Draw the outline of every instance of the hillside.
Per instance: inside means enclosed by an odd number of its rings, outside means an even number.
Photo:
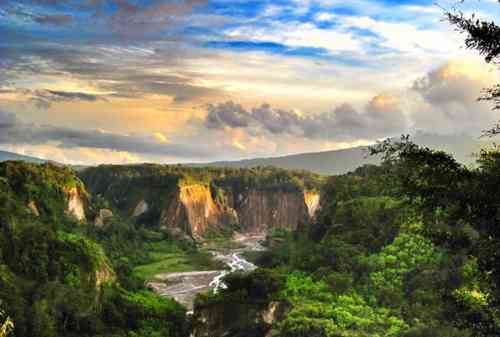
[[[24,161],[34,163],[42,163],[46,162],[46,160],[34,157],[28,156],[6,151],[0,151],[0,162],[7,161],[14,161],[12,160]]]
[[[200,164],[195,164],[192,166],[208,166],[231,167],[247,168],[261,166],[273,166],[287,169],[302,170],[306,170],[320,174],[330,175],[343,174],[355,170],[356,168],[366,164],[378,164],[381,160],[376,157],[372,157],[368,156],[367,147],[361,146],[346,149],[311,153],[305,153],[278,157],[258,158],[235,161],[222,161]],[[480,148],[490,143],[487,139],[482,140],[468,136],[462,135],[451,135],[447,136],[434,134],[418,133],[413,137],[414,143],[431,148],[442,150],[451,154],[460,162],[467,165],[474,163],[474,157],[471,155],[478,152]]]
[[[326,177],[303,171],[291,171],[270,167],[247,169],[225,168],[195,168],[176,165],[104,165],[89,168],[77,173],[69,167],[13,161],[0,163],[0,270],[0,306],[14,322],[14,337],[68,337],[77,336],[150,337],[244,337],[355,337],[378,336],[405,337],[494,337],[500,327],[498,311],[500,292],[494,280],[499,279],[498,260],[498,224],[497,215],[500,155],[497,151],[483,152],[477,167],[465,168],[444,152],[435,151],[405,141],[380,147],[381,151],[389,151],[393,160],[379,165],[365,165],[348,174]],[[259,250],[242,251],[240,238],[260,235]],[[247,263],[249,269],[232,269],[236,263]],[[186,291],[193,291],[191,300],[181,302]],[[212,288],[212,282],[221,280],[225,287]],[[222,255],[231,272],[220,265]]]
[[[106,165],[86,169],[80,172],[80,176],[92,193],[111,201],[111,205],[125,216],[133,216],[139,222],[147,222],[167,229],[171,232],[186,235],[200,241],[208,234],[236,226],[244,233],[263,233],[278,228],[294,229],[307,222],[319,202],[319,191],[324,180],[321,176],[303,171],[291,171],[270,167],[247,169],[223,168],[195,168],[180,166],[147,164],[126,166]]]

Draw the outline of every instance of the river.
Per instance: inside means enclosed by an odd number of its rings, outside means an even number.
[[[221,261],[229,267],[225,270],[197,271],[178,273],[164,273],[155,275],[154,280],[148,281],[147,286],[154,291],[162,296],[172,297],[192,311],[194,299],[197,294],[211,291],[215,293],[226,287],[222,280],[227,274],[238,271],[251,271],[257,268],[254,264],[244,259],[241,255],[247,251],[261,251],[265,249],[260,243],[264,237],[256,235],[237,235],[232,240],[240,244],[242,248],[220,251],[212,251],[215,259]]]

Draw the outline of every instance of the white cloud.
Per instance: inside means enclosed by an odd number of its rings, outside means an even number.
[[[338,31],[333,29],[321,29],[310,23],[293,22],[283,23],[276,22],[267,27],[258,27],[252,26],[233,29],[226,31],[229,38],[246,40],[278,43],[293,47],[323,48],[333,53],[349,51],[351,52],[358,51],[362,51],[362,39],[356,39],[351,33]]]
[[[421,29],[412,24],[398,22],[398,23],[376,20],[369,17],[356,17],[352,16],[342,18],[343,25],[351,28],[366,29],[380,36],[383,40],[379,42],[381,46],[397,51],[410,54],[418,54],[431,56],[432,53],[436,53],[450,55],[450,53],[459,53],[459,49],[462,44],[461,36],[453,31],[451,28],[447,30],[443,30],[423,28]]]

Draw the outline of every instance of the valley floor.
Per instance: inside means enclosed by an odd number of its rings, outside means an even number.
[[[256,269],[255,265],[245,259],[242,254],[249,252],[260,251],[264,249],[260,243],[265,237],[262,235],[248,235],[236,234],[228,241],[209,241],[204,244],[202,250],[210,252],[212,254],[214,262],[218,262],[226,267],[216,270],[201,270],[179,271],[175,269],[176,263],[169,259],[157,262],[152,265],[138,267],[137,269],[141,271],[146,270],[155,270],[159,272],[148,279],[147,286],[161,296],[172,297],[192,311],[194,299],[197,294],[211,291],[215,292],[224,287],[222,280],[224,276],[231,272],[240,271],[250,271]]]

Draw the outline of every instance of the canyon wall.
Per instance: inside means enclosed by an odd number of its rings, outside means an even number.
[[[78,221],[86,221],[85,210],[86,197],[84,195],[78,187],[73,187],[65,190],[66,197],[67,201],[67,207],[66,212],[71,215],[75,217]]]
[[[202,185],[181,186],[176,196],[162,212],[160,219],[160,225],[172,232],[185,234],[190,236],[197,240],[202,239],[204,234],[209,230],[219,227],[238,223],[238,216],[234,210],[215,202],[213,198],[209,187]]]
[[[196,240],[201,240],[208,231],[220,229],[225,226],[231,226],[246,234],[263,234],[274,229],[286,229],[295,230],[301,225],[307,224],[313,216],[319,204],[319,195],[311,192],[304,193],[299,191],[259,190],[252,189],[242,192],[236,192],[230,189],[223,189],[223,199],[214,198],[209,186],[200,185],[181,186],[176,197],[162,212],[160,220],[160,225],[175,234],[184,234],[190,236]]]
[[[234,230],[244,233],[263,234],[275,229],[287,229],[294,230],[308,223],[314,216],[319,206],[319,192],[322,182],[322,177],[306,172],[295,172],[272,168],[259,168],[246,170],[215,168],[193,168],[176,165],[170,166],[150,164],[129,166],[103,166],[86,169],[79,174],[92,195],[108,200],[111,209],[114,213],[131,218],[135,221],[148,226],[158,226],[172,233],[198,240],[202,240],[212,232]],[[74,214],[81,214],[80,209],[73,204],[72,210]]]
[[[250,190],[247,192],[238,194],[235,203],[235,207],[240,219],[240,225],[243,231],[250,233],[264,233],[273,229],[290,229],[295,230],[300,224],[304,225],[308,220],[308,212],[303,193],[297,192],[274,191],[258,190]]]

